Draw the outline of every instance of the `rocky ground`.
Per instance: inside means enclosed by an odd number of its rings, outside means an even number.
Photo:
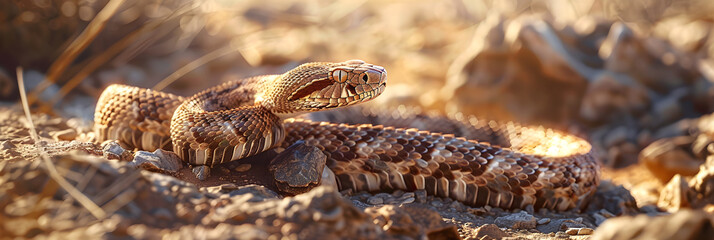
[[[396,2],[351,1],[299,2],[245,1],[237,3],[174,1],[13,1],[0,3],[0,97],[0,220],[0,237],[77,238],[81,236],[115,238],[157,238],[163,236],[180,238],[311,239],[353,238],[372,239],[444,238],[484,239],[515,238],[565,239],[707,239],[714,235],[714,89],[712,4],[702,1],[675,4],[665,1],[634,1],[635,5],[613,1],[500,1]],[[186,96],[230,78],[281,72],[305,61],[339,61],[358,57],[389,69],[389,87],[373,104],[398,108],[414,106],[440,114],[468,114],[487,119],[508,120],[563,129],[590,140],[603,164],[603,180],[592,203],[583,211],[558,212],[469,207],[451,200],[426,196],[425,192],[366,193],[340,192],[326,185],[293,197],[281,197],[273,186],[258,177],[230,177],[230,184],[185,180],[193,174],[156,169],[144,163],[159,160],[164,153],[131,153],[108,156],[91,131],[93,106],[100,91],[113,82],[152,88],[156,83],[168,91]],[[250,160],[216,168],[225,176],[247,176],[268,169],[258,160]],[[19,106],[15,68],[21,65],[33,109],[31,124]]]

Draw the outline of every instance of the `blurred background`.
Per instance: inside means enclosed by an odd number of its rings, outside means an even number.
[[[674,0],[585,0],[577,1],[555,0],[531,1],[524,0],[372,1],[282,1],[276,0],[242,1],[210,0],[10,0],[0,2],[0,100],[13,101],[19,99],[15,69],[22,67],[31,102],[38,111],[91,120],[96,99],[105,87],[113,83],[121,83],[189,95],[232,78],[281,73],[304,62],[361,59],[387,68],[389,75],[387,91],[370,104],[389,107],[412,106],[444,114],[464,113],[487,119],[544,125],[573,132],[591,140],[606,166],[623,167],[637,162],[642,149],[659,139],[692,133],[697,118],[714,111],[714,91],[711,86],[714,73],[713,2],[703,0],[684,1]]]

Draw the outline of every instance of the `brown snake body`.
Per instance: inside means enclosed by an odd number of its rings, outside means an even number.
[[[599,167],[587,142],[579,138],[550,129],[523,127],[514,123],[501,124],[464,117],[450,118],[415,116],[409,118],[385,117],[371,123],[384,125],[333,123],[322,121],[288,118],[297,114],[346,106],[372,99],[380,94],[386,85],[386,72],[384,68],[354,60],[341,63],[315,63],[305,64],[281,75],[262,76],[229,82],[186,98],[147,89],[118,85],[109,86],[99,99],[95,116],[95,127],[99,140],[115,139],[127,146],[150,150],[160,148],[171,149],[190,164],[210,166],[251,156],[277,146],[286,147],[302,139],[307,145],[316,146],[328,156],[327,165],[335,174],[339,188],[360,191],[381,191],[425,189],[428,194],[451,198],[473,206],[489,206],[511,209],[532,205],[536,208],[563,210],[584,207],[599,183]],[[407,122],[420,118],[420,131]],[[451,132],[455,134],[442,134],[437,132]]]

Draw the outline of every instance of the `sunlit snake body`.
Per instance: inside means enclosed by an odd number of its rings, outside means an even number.
[[[583,207],[594,192],[599,182],[599,167],[587,142],[579,138],[550,129],[522,127],[514,123],[502,124],[480,121],[470,117],[449,118],[421,115],[408,117],[368,117],[373,123],[386,125],[358,124],[355,118],[336,119],[353,124],[322,122],[319,115],[315,115],[318,121],[290,118],[296,114],[346,106],[372,99],[382,93],[386,85],[386,71],[381,67],[353,60],[341,63],[308,63],[280,75],[261,76],[228,82],[185,99],[176,95],[124,85],[113,85],[107,88],[99,99],[95,116],[95,129],[99,140],[115,139],[127,146],[148,150],[160,148],[171,149],[191,165],[213,165],[248,157],[277,146],[286,147],[300,140],[319,148],[328,156],[327,165],[335,174],[339,188],[375,192],[381,191],[425,189],[428,194],[455,199],[472,206],[489,206],[511,209],[532,205],[536,208],[563,210]],[[397,127],[419,127],[428,131]],[[491,145],[485,140],[508,148]]]

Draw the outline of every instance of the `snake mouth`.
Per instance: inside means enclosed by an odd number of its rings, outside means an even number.
[[[325,90],[328,92],[332,92],[332,95],[326,96],[323,95],[323,90],[318,90],[311,93],[300,98],[300,100],[314,108],[331,108],[350,105],[370,100],[380,95],[386,87],[386,83],[375,86],[353,86],[348,84],[333,86]]]

